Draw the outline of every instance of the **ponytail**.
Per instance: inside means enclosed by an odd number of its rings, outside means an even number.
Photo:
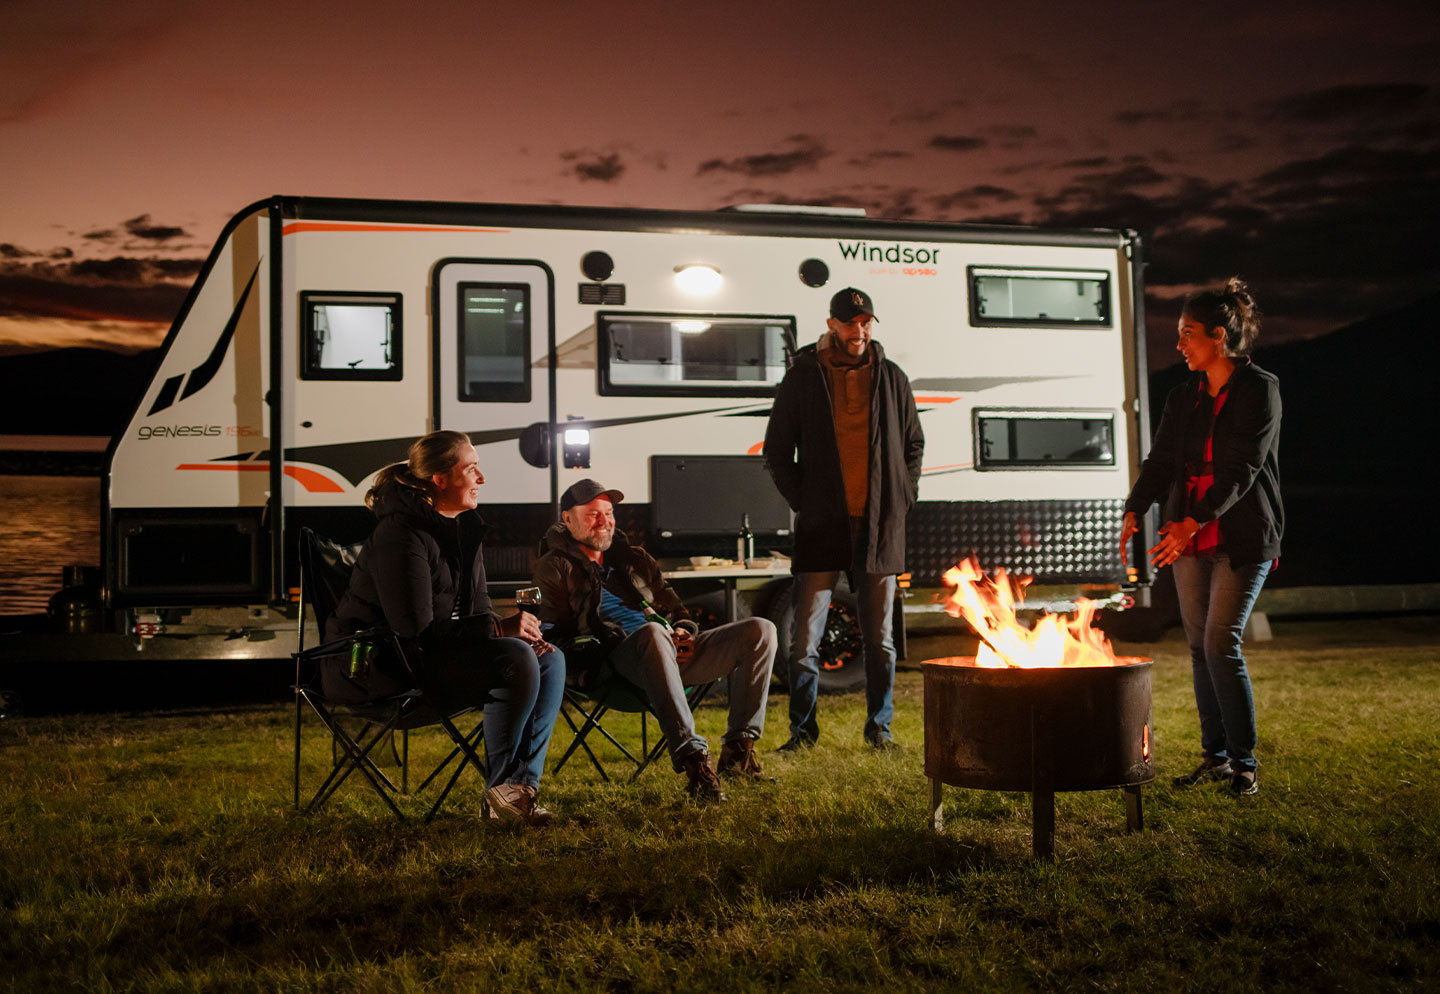
[[[431,433],[419,439],[410,446],[406,461],[388,465],[379,472],[365,498],[366,506],[372,509],[380,491],[386,487],[399,486],[418,491],[426,501],[433,504],[435,489],[431,477],[448,474],[459,460],[460,446],[470,444],[469,436],[460,432],[443,430]]]

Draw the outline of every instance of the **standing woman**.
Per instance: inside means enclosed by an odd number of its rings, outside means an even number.
[[[1259,331],[1260,313],[1244,282],[1232,277],[1223,288],[1196,292],[1187,297],[1179,323],[1177,347],[1194,375],[1170,391],[1152,447],[1126,504],[1121,537],[1122,563],[1139,516],[1158,500],[1164,499],[1160,541],[1148,552],[1155,567],[1173,565],[1181,615],[1192,657],[1194,688],[1201,729],[1202,761],[1194,771],[1174,781],[1183,786],[1224,779],[1235,795],[1257,792],[1255,746],[1257,738],[1252,688],[1241,647],[1243,631],[1264,580],[1278,561],[1283,524],[1278,462],[1281,403],[1277,378],[1247,358]]]
[[[373,627],[385,628],[420,645],[419,674],[423,689],[443,710],[483,707],[488,774],[485,801],[491,817],[538,826],[550,821],[550,812],[535,803],[547,748],[564,690],[565,657],[544,641],[535,616],[524,613],[498,618],[488,594],[482,552],[485,525],[476,510],[482,477],[473,445],[464,433],[438,430],[411,445],[407,461],[382,469],[365,500],[379,521],[360,554],[348,588],[327,628],[328,640]]]

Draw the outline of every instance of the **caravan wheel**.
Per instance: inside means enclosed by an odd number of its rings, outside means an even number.
[[[862,656],[862,643],[855,598],[843,577],[832,597],[829,613],[819,649],[819,687],[822,692],[839,692],[851,690],[863,685],[865,680]],[[777,626],[778,644],[774,674],[782,687],[789,688],[788,667],[790,658],[794,618],[793,599],[793,581],[785,580],[766,588],[765,595],[757,604],[755,613],[770,619]]]

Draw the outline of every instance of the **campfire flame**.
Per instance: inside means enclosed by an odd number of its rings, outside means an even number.
[[[1096,604],[1087,600],[1078,600],[1075,618],[1044,613],[1032,629],[1020,623],[1015,614],[1030,578],[1014,579],[1003,569],[997,570],[994,580],[986,576],[973,556],[945,572],[944,581],[951,589],[944,610],[953,617],[963,617],[982,639],[974,665],[991,668],[1087,667],[1124,665],[1115,655],[1104,633],[1091,626]]]

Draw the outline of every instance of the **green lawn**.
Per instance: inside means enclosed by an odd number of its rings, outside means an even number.
[[[1123,649],[1154,657],[1155,784],[1145,789],[1146,832],[1127,836],[1122,796],[1114,790],[1057,796],[1055,863],[1031,859],[1029,795],[948,790],[945,833],[927,829],[919,671],[907,667],[897,682],[897,754],[876,755],[861,746],[862,694],[822,698],[822,744],[794,760],[768,754],[784,737],[784,696],[774,697],[761,753],[779,783],[733,787],[729,805],[699,810],[684,801],[680,777],[658,766],[633,785],[603,784],[579,762],[545,783],[541,797],[560,819],[543,833],[491,826],[475,819],[480,790],[467,780],[433,824],[397,823],[358,782],[321,815],[297,816],[290,808],[291,710],[283,704],[224,711],[4,719],[0,735],[0,990],[402,991],[600,989],[627,991],[856,990],[1413,991],[1440,984],[1440,619],[1276,624],[1276,640],[1249,648],[1261,729],[1261,793],[1237,800],[1218,789],[1173,790],[1168,781],[1197,759],[1187,653],[1178,639]],[[911,662],[964,649],[934,637],[912,644]],[[701,726],[717,742],[725,713],[704,707]],[[311,771],[326,756],[312,721]],[[434,754],[436,739],[413,738],[412,752]]]

